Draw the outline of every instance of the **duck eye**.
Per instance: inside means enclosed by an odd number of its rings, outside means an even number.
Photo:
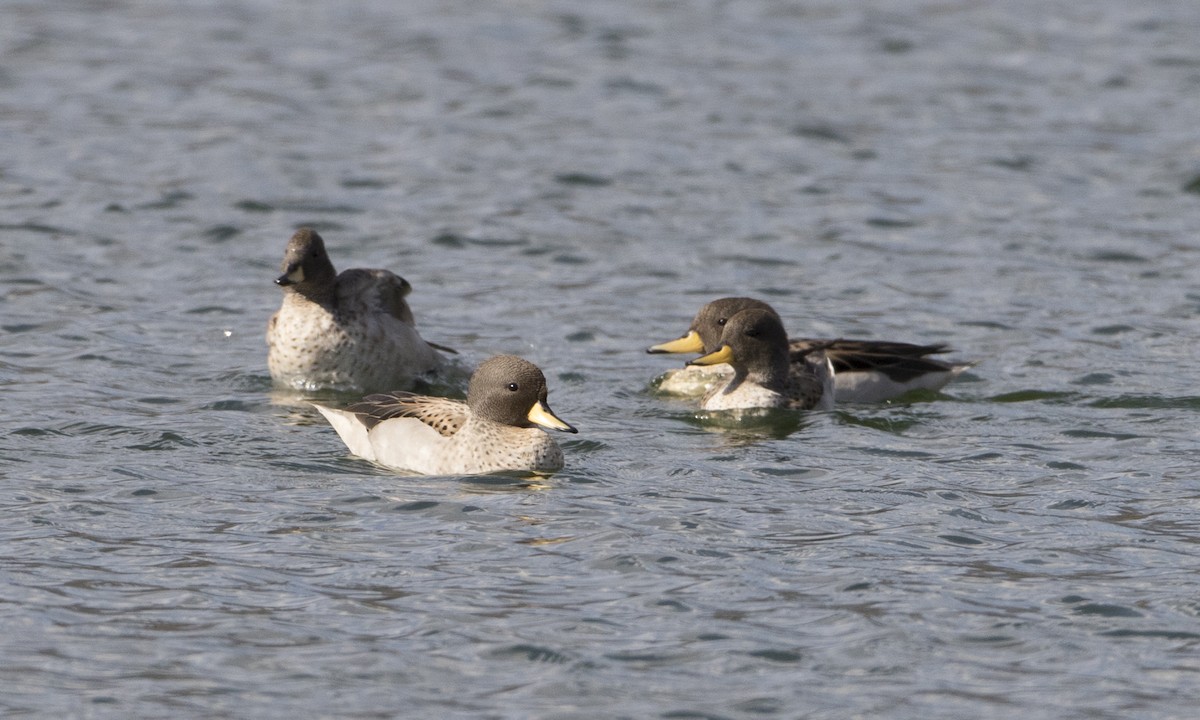
[[[719,326],[724,326],[727,322],[727,318],[719,318],[715,323]]]
[[[512,392],[516,392],[519,388],[518,383],[512,382],[506,386],[508,390]]]

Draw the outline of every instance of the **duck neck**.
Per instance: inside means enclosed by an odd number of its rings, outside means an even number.
[[[786,348],[781,352],[773,352],[767,362],[752,368],[748,368],[740,371],[744,379],[748,379],[756,384],[769,389],[780,391],[787,386],[789,375],[789,360]]]
[[[318,305],[331,311],[335,309],[336,303],[336,286],[332,283],[301,283],[289,288],[293,296]]]

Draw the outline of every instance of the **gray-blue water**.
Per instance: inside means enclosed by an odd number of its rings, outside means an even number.
[[[683,718],[1188,718],[1200,702],[1200,480],[1197,465],[1200,195],[1185,189],[1200,171],[1200,7],[1196,3],[892,1],[565,2],[191,0],[181,2],[8,0],[0,27],[0,714],[6,717]],[[547,370],[553,408],[581,434],[561,436],[569,466],[550,479],[399,477],[352,457],[315,413],[270,389],[262,334],[281,297],[272,282],[288,235],[301,223],[319,228],[338,267],[388,267],[413,282],[412,304],[425,338],[456,347],[467,365],[500,351],[521,354]],[[685,358],[644,355],[644,346],[679,336],[702,302],[733,293],[769,299],[795,334],[950,343],[978,366],[942,393],[888,406],[850,406],[759,427],[721,428],[697,420],[690,404],[650,393],[649,381]]]

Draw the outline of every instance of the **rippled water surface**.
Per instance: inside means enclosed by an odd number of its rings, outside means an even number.
[[[391,0],[175,2],[12,0],[0,25],[0,569],[0,713],[6,717],[847,718],[1187,718],[1200,700],[1200,482],[1197,465],[1200,184],[1200,7],[1193,2],[563,2]],[[467,367],[498,351],[522,354],[547,370],[554,409],[581,432],[561,439],[569,466],[551,479],[400,477],[348,456],[334,433],[296,397],[272,393],[265,367],[264,323],[281,298],[272,282],[286,239],[302,223],[320,228],[339,267],[390,267],[414,283],[412,304],[426,338],[456,347]],[[644,355],[644,346],[678,336],[702,302],[735,292],[769,299],[795,334],[950,343],[977,366],[942,393],[728,428],[702,420],[687,402],[653,394],[649,381],[683,358]]]

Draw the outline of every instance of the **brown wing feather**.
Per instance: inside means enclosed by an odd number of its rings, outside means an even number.
[[[444,436],[452,436],[462,428],[469,416],[469,410],[466,404],[455,400],[418,395],[411,393],[399,391],[390,393],[369,395],[362,400],[347,407],[347,411],[355,413],[368,429],[388,419],[403,417],[414,418],[426,424]]]

